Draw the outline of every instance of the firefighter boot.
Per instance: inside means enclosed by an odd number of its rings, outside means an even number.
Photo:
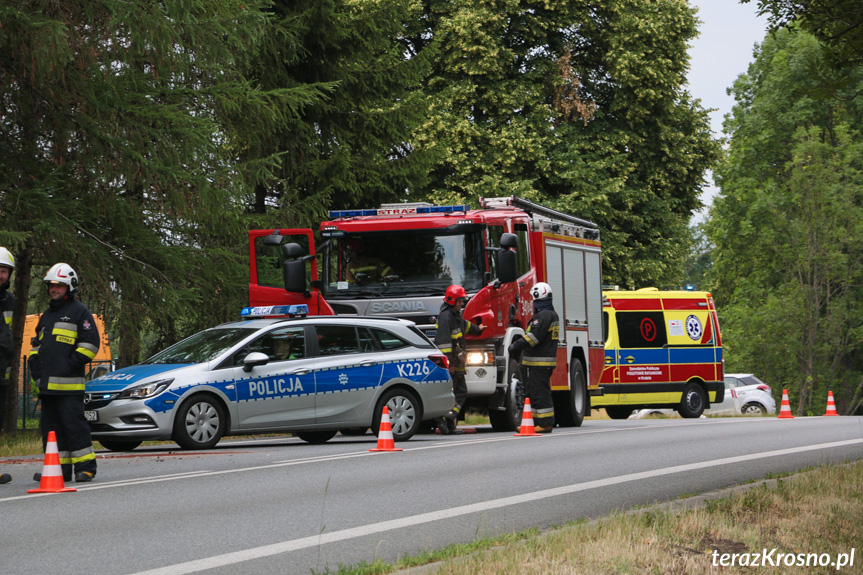
[[[441,435],[446,435],[450,434],[449,422],[446,417],[438,417],[435,421],[437,428]]]
[[[12,479],[10,475],[6,473],[2,473],[1,475],[0,473],[0,484],[10,483]]]
[[[92,481],[95,475],[95,471],[91,472],[87,471],[83,471],[75,474],[75,482],[88,482]]]

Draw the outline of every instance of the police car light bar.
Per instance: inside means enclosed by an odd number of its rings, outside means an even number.
[[[466,212],[470,209],[468,205],[434,206],[423,203],[419,204],[389,204],[377,209],[347,210],[333,210],[328,212],[329,218],[334,219],[365,216],[383,216],[450,213],[459,212]]]
[[[303,317],[308,315],[308,306],[305,304],[294,304],[296,305],[272,306],[247,307],[242,309],[241,313],[241,317],[248,318],[257,317],[255,318],[268,317]]]

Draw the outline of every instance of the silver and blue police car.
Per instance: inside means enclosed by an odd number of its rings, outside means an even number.
[[[411,438],[423,424],[447,413],[453,404],[452,386],[446,357],[409,321],[395,318],[333,317],[253,318],[257,315],[288,312],[266,308],[247,308],[244,312],[250,319],[223,324],[196,334],[160,352],[143,363],[107,374],[87,383],[84,403],[93,438],[112,451],[132,450],[146,440],[172,440],[187,450],[212,448],[223,436],[255,433],[290,432],[309,443],[328,442],[340,430],[379,429],[383,407],[387,405],[395,441]]]

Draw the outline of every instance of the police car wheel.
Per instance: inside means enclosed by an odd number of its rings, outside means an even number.
[[[422,412],[419,402],[413,393],[405,389],[398,388],[387,391],[380,399],[375,411],[372,429],[376,436],[379,432],[382,416],[383,406],[387,405],[394,441],[405,441],[411,438],[420,428]]]
[[[299,432],[294,434],[295,436],[308,443],[313,444],[320,444],[325,443],[331,439],[336,435],[337,431],[309,431],[307,432]]]
[[[173,440],[184,449],[207,449],[215,446],[224,434],[226,426],[226,420],[221,403],[213,397],[207,394],[199,394],[190,398],[181,405],[174,422]]]
[[[699,418],[702,414],[705,408],[706,402],[706,398],[705,393],[702,387],[696,383],[690,383],[685,387],[680,406],[678,410],[682,418]]]
[[[141,445],[142,441],[138,441],[99,439],[98,441],[106,450],[117,452],[125,452],[134,450],[137,447]]]

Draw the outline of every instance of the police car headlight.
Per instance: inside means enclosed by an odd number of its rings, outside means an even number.
[[[482,365],[494,365],[494,352],[490,350],[485,350],[483,351],[468,351],[466,357],[466,364],[471,366]]]
[[[157,395],[165,390],[173,382],[173,378],[167,379],[143,384],[127,389],[120,393],[117,399],[139,399],[148,398]]]

